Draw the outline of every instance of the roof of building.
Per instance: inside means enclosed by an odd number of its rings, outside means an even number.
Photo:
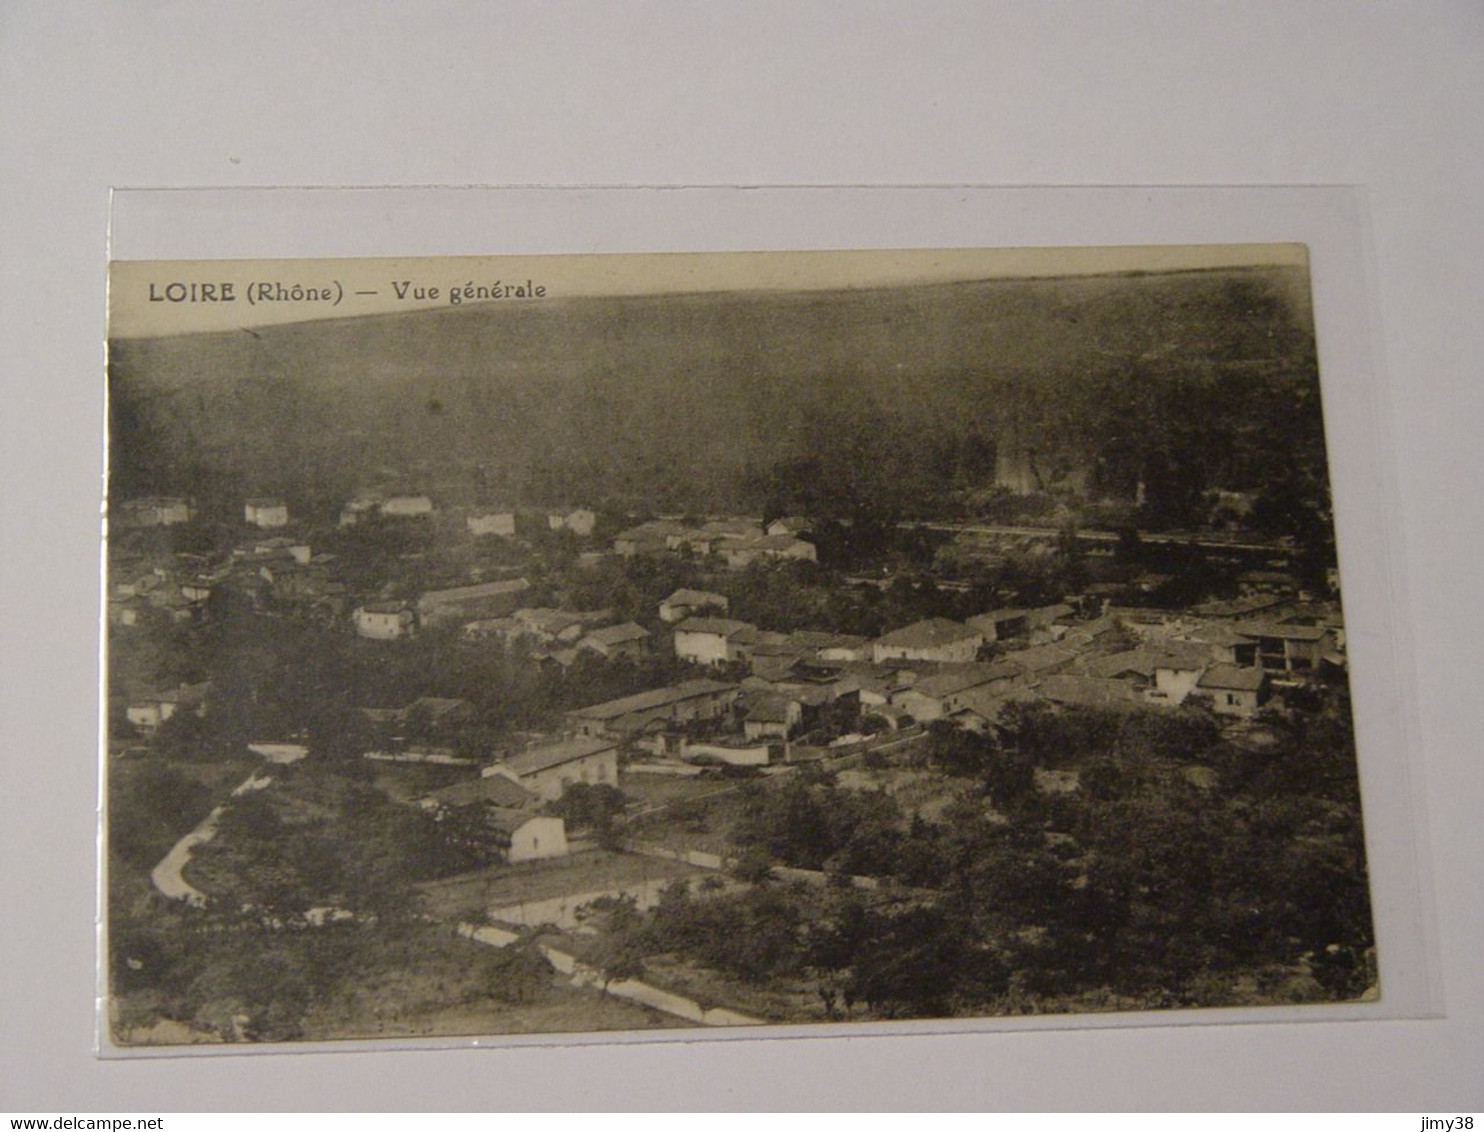
[[[500,807],[495,807],[486,812],[486,820],[489,825],[507,834],[512,834],[539,816],[523,810]],[[552,820],[560,821],[562,819],[554,818]]]
[[[513,619],[539,628],[560,630],[573,624],[582,623],[582,615],[548,607],[519,608],[510,615]]]
[[[645,541],[686,534],[690,530],[683,523],[667,520],[652,520],[627,529],[616,535],[614,541]]]
[[[897,648],[926,648],[939,647],[972,638],[982,638],[982,633],[962,623],[943,618],[932,618],[916,622],[885,634],[874,641],[874,645]]]
[[[1088,659],[1082,666],[1086,675],[1094,678],[1113,679],[1132,674],[1152,679],[1161,650],[1151,647],[1139,647]]]
[[[531,587],[527,579],[520,577],[440,590],[432,590],[424,592],[419,599],[420,604],[454,603],[486,597],[504,595],[521,592]]]
[[[819,631],[801,630],[790,634],[791,641],[799,647],[818,650],[833,649],[860,649],[868,643],[868,637]]]
[[[1282,598],[1270,595],[1256,595],[1228,601],[1211,601],[1192,607],[1190,612],[1196,615],[1226,618],[1232,618],[1254,613],[1282,604]]]
[[[682,588],[677,590],[662,601],[661,605],[684,605],[693,606],[716,605],[726,608],[729,603],[728,598],[723,595],[711,592]]]
[[[1072,615],[1077,611],[1070,605],[1065,603],[1054,603],[1054,604],[1029,610],[1027,615],[1034,616],[1039,622],[1048,623]]]
[[[745,546],[766,551],[787,551],[799,546],[804,546],[813,549],[813,543],[790,534],[778,534],[776,535],[764,535],[749,541]]]
[[[546,770],[574,761],[615,749],[617,745],[614,741],[583,737],[572,737],[529,749],[506,757],[501,762],[518,775],[523,776]]]
[[[910,690],[935,698],[947,697],[983,685],[1014,678],[1021,671],[1017,666],[1003,663],[959,665],[919,680]]]
[[[428,793],[425,798],[442,806],[454,808],[483,803],[511,810],[534,804],[539,800],[537,795],[504,776],[493,774],[474,780],[459,782]]]
[[[575,710],[568,714],[585,719],[598,720],[614,719],[636,712],[652,710],[700,696],[715,695],[735,689],[738,685],[706,679],[697,679],[683,682],[677,685],[651,690]]]
[[[1199,670],[1205,667],[1212,659],[1209,649],[1205,644],[1173,640],[1155,647],[1156,659],[1156,668],[1186,671]]]
[[[780,647],[784,648],[791,647],[788,634],[774,631],[762,630],[751,625],[735,634],[731,638],[735,643],[755,649],[761,648]]]
[[[1006,607],[1001,609],[990,611],[984,614],[978,615],[978,617],[996,623],[1017,620],[1027,616],[1030,611],[1016,607]]]
[[[1041,672],[1070,662],[1076,659],[1078,654],[1074,651],[1055,644],[1050,644],[1018,650],[1008,653],[1003,657],[1004,662],[1016,665],[1028,672]]]
[[[1259,691],[1266,677],[1263,669],[1239,667],[1234,665],[1218,664],[1209,669],[1199,680],[1197,686],[1203,688],[1213,688],[1226,690]]]
[[[583,638],[584,642],[591,642],[611,646],[645,639],[650,636],[650,632],[633,622],[626,622],[621,624],[595,630],[589,633]]]
[[[1137,702],[1136,692],[1122,681],[1079,676],[1047,676],[1036,685],[1036,690],[1042,697],[1056,703],[1080,706],[1123,706]]]
[[[407,603],[399,601],[381,601],[365,603],[357,608],[357,612],[377,614],[410,614],[410,609]]]
[[[813,524],[810,519],[800,516],[785,516],[773,520],[768,526],[770,530],[776,525],[784,530],[795,534],[813,530]]]
[[[1313,642],[1321,640],[1326,634],[1327,630],[1320,626],[1313,626],[1250,622],[1242,622],[1233,626],[1235,631],[1245,637],[1255,639],[1264,637]]]
[[[996,721],[1009,704],[1041,702],[1041,698],[1036,692],[1023,686],[1007,686],[997,682],[966,690],[960,697],[961,711],[971,711],[990,722]]]
[[[1250,643],[1250,639],[1236,632],[1227,625],[1223,624],[1216,624],[1201,627],[1190,634],[1190,640],[1213,646],[1226,647]]]
[[[762,535],[763,531],[761,526],[755,521],[748,519],[721,519],[707,521],[703,526],[702,530],[706,533],[736,538],[748,538]]]
[[[743,706],[745,718],[751,722],[790,723],[790,705],[798,701],[792,697],[775,692],[758,690],[747,693]]]
[[[195,684],[186,684],[142,698],[140,702],[173,703],[183,707],[197,706],[204,702],[213,687],[209,681]]]
[[[703,617],[690,617],[678,623],[674,628],[675,633],[686,632],[721,636],[727,638],[755,627],[749,623],[727,618]]]

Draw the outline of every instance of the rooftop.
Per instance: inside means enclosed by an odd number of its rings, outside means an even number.
[[[962,623],[942,618],[933,618],[917,622],[888,633],[876,639],[875,645],[902,648],[928,648],[941,646],[972,638],[982,638],[980,632]]]
[[[682,588],[677,590],[664,600],[664,604],[703,605],[718,605],[724,607],[728,606],[728,600],[725,596],[711,592]]]
[[[491,826],[505,833],[512,834],[538,816],[519,809],[496,807],[487,812],[486,819]]]
[[[1265,672],[1257,668],[1245,668],[1232,665],[1219,664],[1212,667],[1198,680],[1198,687],[1228,690],[1259,691],[1265,679]]]
[[[532,748],[507,757],[500,762],[522,777],[614,749],[618,746],[614,741],[582,737],[575,737]]]
[[[734,635],[755,628],[751,624],[734,619],[706,617],[690,617],[675,625],[675,633],[685,632],[717,635],[729,638]]]
[[[683,682],[677,685],[647,691],[575,710],[569,714],[585,719],[596,720],[614,719],[636,712],[651,710],[700,696],[714,695],[735,689],[735,684],[705,679],[697,679]]]
[[[756,722],[790,723],[790,705],[793,701],[790,697],[773,692],[759,691],[750,694],[744,706],[745,719]]]
[[[1122,706],[1136,703],[1135,692],[1124,682],[1120,681],[1078,676],[1047,676],[1037,685],[1036,690],[1043,697],[1056,703],[1079,706]]]
[[[791,641],[800,647],[814,649],[853,649],[863,647],[867,642],[867,638],[848,634],[839,634],[819,631],[801,630],[790,634]]]
[[[459,782],[429,793],[425,798],[442,806],[454,808],[481,803],[486,803],[509,810],[532,804],[537,800],[537,795],[502,775],[490,775],[475,780]]]
[[[1264,638],[1274,638],[1312,642],[1321,640],[1328,631],[1321,626],[1312,626],[1268,623],[1245,622],[1234,625],[1234,630],[1243,636],[1251,639]]]
[[[621,624],[591,631],[584,639],[606,645],[615,645],[644,639],[650,636],[649,632],[633,622],[626,622]]]
[[[425,603],[456,602],[486,597],[511,594],[521,592],[529,588],[530,583],[523,577],[439,590],[431,590],[422,594],[418,601]]]
[[[1007,663],[1016,665],[1028,672],[1041,672],[1075,660],[1078,654],[1072,650],[1054,644],[1028,648],[1008,653],[1002,659]]]
[[[972,664],[923,678],[913,686],[913,690],[935,698],[948,696],[994,682],[1011,679],[1020,673],[1020,669],[1013,665],[998,663],[994,664]]]

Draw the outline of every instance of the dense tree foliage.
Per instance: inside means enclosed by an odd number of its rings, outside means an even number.
[[[752,860],[895,880],[883,892],[788,887],[755,870],[747,893],[708,899],[677,891],[649,917],[628,929],[627,949],[684,952],[747,980],[810,980],[829,1014],[861,1005],[882,1016],[1083,1008],[1100,1001],[1150,1006],[1355,997],[1373,981],[1371,929],[1348,703],[1342,688],[1319,689],[1305,712],[1271,713],[1258,740],[1240,745],[1224,741],[1209,715],[1199,712],[1025,709],[1009,719],[998,741],[933,729],[925,743],[926,760],[947,770],[964,791],[938,822],[909,814],[885,792],[843,789],[827,774],[746,788],[732,839]],[[1057,767],[1076,782],[1070,792],[1038,786],[1037,767]],[[764,946],[742,946],[755,929]]]

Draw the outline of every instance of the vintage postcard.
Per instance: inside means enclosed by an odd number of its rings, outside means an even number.
[[[1356,1002],[1379,996],[1306,252],[1298,244],[1056,249],[114,263],[109,271],[104,1036],[113,1048],[873,1022]]]

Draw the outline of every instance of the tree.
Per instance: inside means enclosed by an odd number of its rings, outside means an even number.
[[[573,783],[564,792],[560,799],[550,804],[549,809],[574,829],[591,830],[601,847],[611,848],[616,840],[616,822],[626,809],[627,801],[624,795],[613,786],[606,784]]]

